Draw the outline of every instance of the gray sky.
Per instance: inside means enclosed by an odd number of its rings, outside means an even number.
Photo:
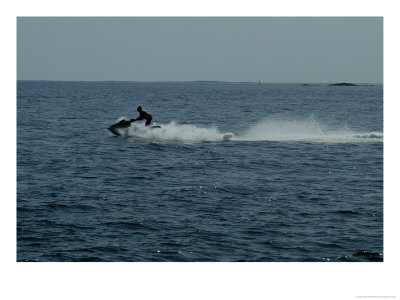
[[[278,17],[260,18],[151,18],[147,17],[127,18],[80,18],[18,17],[17,22],[17,76],[19,80],[99,80],[144,81],[181,81],[204,80],[280,82],[336,82],[383,83],[383,19],[367,17],[335,18],[282,18]]]

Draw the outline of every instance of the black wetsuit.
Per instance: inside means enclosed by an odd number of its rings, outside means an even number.
[[[141,120],[145,119],[147,120],[149,115],[150,115],[149,113],[144,110],[143,110],[141,111],[140,112],[140,116],[135,120]]]
[[[146,121],[145,126],[149,126],[152,120],[152,115],[147,112],[148,111],[142,110],[138,113],[140,113],[139,117],[135,120],[141,120],[146,119]]]

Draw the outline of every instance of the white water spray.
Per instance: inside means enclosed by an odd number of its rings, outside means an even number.
[[[299,141],[310,142],[333,143],[359,142],[378,141],[383,141],[383,134],[378,132],[366,132],[362,133],[351,130],[345,126],[342,128],[337,129],[322,125],[312,117],[308,119],[302,120],[293,120],[276,119],[272,118],[261,121],[234,137],[233,140],[244,141]]]
[[[127,129],[126,136],[145,140],[156,141],[189,143],[204,142],[216,142],[226,140],[234,135],[231,133],[221,133],[217,127],[203,127],[187,124],[178,124],[173,121],[168,124],[161,124],[161,128],[156,128],[146,127],[142,124],[133,124]]]
[[[327,126],[322,125],[312,117],[304,120],[288,120],[272,118],[265,119],[247,128],[244,128],[240,133],[236,134],[229,132],[220,132],[218,128],[214,126],[207,127],[188,124],[179,124],[173,121],[168,124],[160,124],[162,128],[157,128],[145,127],[143,123],[132,123],[130,127],[121,130],[122,136],[138,140],[149,141],[188,143],[211,142],[218,142],[226,140],[241,141],[295,141],[325,143],[343,143],[366,142],[379,142],[383,141],[383,134],[379,132],[356,132],[344,126],[342,129],[331,128]]]

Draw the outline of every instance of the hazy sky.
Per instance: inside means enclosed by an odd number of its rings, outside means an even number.
[[[267,17],[263,18],[151,18],[147,17],[125,18],[80,18],[18,17],[17,22],[17,76],[19,80],[100,80],[143,81],[181,81],[204,80],[281,82],[336,82],[383,83],[383,19],[379,17],[321,18],[312,17],[294,18]]]

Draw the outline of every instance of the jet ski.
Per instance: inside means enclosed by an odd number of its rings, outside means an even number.
[[[117,136],[121,136],[121,134],[120,130],[130,127],[131,123],[135,122],[133,121],[123,119],[117,123],[114,124],[107,128],[107,129],[115,135]],[[161,128],[161,126],[157,125],[156,125],[148,127],[151,129]]]

